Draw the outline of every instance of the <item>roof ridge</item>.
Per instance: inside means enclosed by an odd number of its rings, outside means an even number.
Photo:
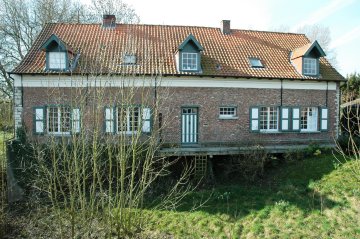
[[[165,27],[184,27],[197,28],[216,29],[220,29],[220,27],[199,26],[189,25],[174,25],[166,24],[154,24],[126,23],[116,23],[116,25],[123,25],[142,26],[146,26]],[[300,35],[307,36],[303,33],[283,32],[282,32],[267,30],[263,30],[243,29],[239,29],[235,28],[230,30],[235,31],[240,31],[257,32],[268,33],[283,34]],[[60,22],[56,23],[46,23],[46,25],[61,25],[59,24],[68,25],[101,25],[101,23],[84,23],[66,22]]]

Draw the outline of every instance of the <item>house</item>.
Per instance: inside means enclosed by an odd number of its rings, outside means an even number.
[[[15,118],[15,127],[25,126],[32,137],[41,138],[61,136],[82,132],[96,126],[92,123],[95,117],[90,111],[94,95],[87,90],[89,86],[104,88],[102,105],[96,107],[104,135],[131,135],[135,133],[148,134],[161,125],[161,131],[158,136],[163,145],[162,152],[183,155],[203,154],[208,155],[231,154],[241,151],[242,147],[251,144],[261,144],[273,150],[284,150],[294,146],[307,146],[311,141],[323,145],[331,145],[338,134],[339,117],[340,83],[345,80],[330,64],[325,57],[325,53],[317,41],[311,43],[305,35],[301,34],[232,29],[229,20],[223,20],[219,28],[206,27],[126,24],[116,24],[114,15],[105,15],[103,24],[47,24],[24,59],[10,74],[14,80]],[[145,104],[139,90],[132,95],[130,105],[124,106],[121,99],[112,96],[124,88],[139,87],[148,91]],[[84,107],[75,106],[74,99],[80,96],[86,97]],[[165,95],[162,102],[154,112],[154,99]]]

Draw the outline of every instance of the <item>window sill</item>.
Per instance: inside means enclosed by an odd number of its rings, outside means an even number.
[[[240,118],[235,116],[231,117],[222,117],[220,115],[218,119],[223,120],[235,120]]]
[[[56,133],[47,132],[47,134],[45,135],[59,137],[65,136],[69,136],[72,134],[70,132]]]
[[[313,134],[316,133],[314,134],[319,133],[323,133],[320,131],[300,131],[301,134]]]
[[[263,134],[289,134],[293,133],[298,134],[317,134],[325,132],[323,131],[295,131],[291,130],[283,131],[264,131],[260,130],[259,132],[258,130],[258,133]]]
[[[284,133],[278,130],[260,130],[259,132],[263,134],[273,134]]]

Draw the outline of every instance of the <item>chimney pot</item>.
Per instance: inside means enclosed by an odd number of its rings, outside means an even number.
[[[231,33],[230,24],[230,20],[222,20],[221,23],[221,32],[225,35],[227,35]]]
[[[115,15],[111,15],[105,14],[107,15],[103,15],[103,22],[102,27],[105,28],[114,28],[116,23],[116,19]]]

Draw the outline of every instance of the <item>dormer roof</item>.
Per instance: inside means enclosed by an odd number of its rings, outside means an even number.
[[[72,48],[58,37],[57,35],[53,34],[42,44],[43,45],[39,48],[44,51],[48,51],[51,50],[52,46],[53,48],[56,44],[61,51],[66,51],[72,53],[74,52]]]
[[[323,57],[327,55],[325,53],[317,41],[313,41],[315,42],[310,43],[295,49],[292,53],[291,60],[295,59],[299,57],[307,57],[311,55],[317,58]]]
[[[186,45],[190,43],[191,42],[195,45],[198,51],[203,51],[203,47],[201,45],[192,34],[188,35],[187,37],[181,44],[178,48],[179,51],[182,51]]]

